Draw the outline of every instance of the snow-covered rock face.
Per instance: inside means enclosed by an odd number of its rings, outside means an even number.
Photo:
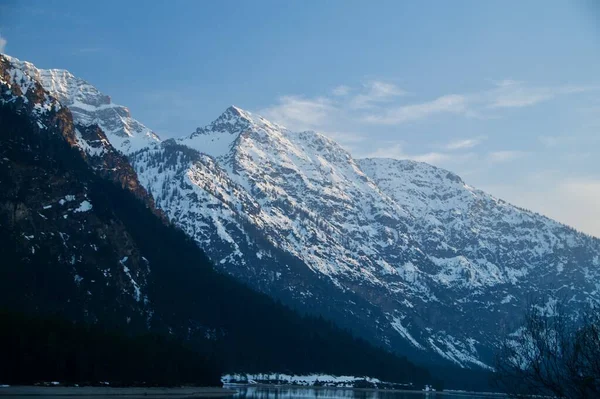
[[[83,153],[90,155],[81,145],[96,142],[99,136],[86,131],[79,131],[73,124],[70,112],[43,88],[39,81],[11,58],[0,54],[0,106],[2,113],[0,127],[0,145],[1,153],[0,210],[4,233],[10,235],[21,267],[36,275],[35,269],[43,264],[34,259],[41,255],[60,270],[53,271],[50,286],[62,294],[52,296],[52,304],[35,302],[39,308],[57,306],[67,315],[80,314],[91,322],[96,322],[98,313],[90,298],[101,298],[99,304],[113,299],[114,312],[133,325],[146,326],[152,314],[146,294],[150,269],[123,223],[107,217],[105,211],[99,212],[90,187],[94,183],[86,169],[78,169],[72,157],[73,153],[64,144],[78,146]],[[105,139],[97,148],[106,145],[105,160],[112,162],[109,169],[128,183],[136,181],[136,174],[126,160],[120,163],[116,152]],[[110,178],[111,173],[100,170],[103,165],[84,156],[98,174]],[[114,268],[114,260],[119,258],[128,259],[126,273]],[[36,287],[30,286],[31,292],[23,294],[23,298],[35,296]],[[135,193],[135,184],[129,184],[128,188]],[[72,291],[71,280],[78,290]],[[21,189],[25,180],[28,189]],[[105,280],[100,284],[94,283],[101,278]],[[8,217],[7,211],[15,216]],[[11,115],[19,118],[11,120]]]
[[[597,250],[598,242],[561,224],[537,214],[518,208],[467,185],[454,173],[423,163],[385,159],[366,159],[358,161],[361,167],[383,191],[411,213],[419,221],[411,230],[412,234],[423,246],[430,260],[451,272],[461,268],[469,272],[470,279],[463,279],[456,275],[446,273],[439,276],[439,282],[450,285],[461,284],[466,287],[473,288],[503,284],[516,284],[529,274],[540,272],[540,268],[561,275],[565,262],[571,263],[569,272],[581,271],[579,260],[565,258],[561,261],[549,257],[563,251],[570,252],[577,248],[586,248],[590,245]]]
[[[33,64],[21,61],[13,57],[5,56],[16,69],[36,80],[55,98],[64,106],[69,108],[73,116],[74,122],[84,125],[96,124],[101,128],[115,148],[125,154],[131,153],[154,143],[161,142],[156,134],[139,122],[131,117],[128,108],[112,103],[110,97],[102,93],[97,89],[85,81],[76,77],[66,70],[54,69],[45,70],[36,68]]]
[[[372,340],[417,357],[442,358],[460,365],[485,367],[490,364],[492,351],[504,334],[516,331],[522,310],[532,296],[554,294],[568,299],[573,313],[586,302],[600,299],[600,241],[536,214],[515,207],[466,185],[456,174],[422,163],[384,159],[356,160],[331,139],[314,132],[294,132],[236,107],[230,107],[216,121],[186,137],[156,144],[155,135],[94,88],[65,71],[42,71],[30,64],[14,62],[21,67],[9,71],[11,79],[25,82],[20,86],[27,89],[29,76],[35,76],[73,112],[74,117],[82,127],[97,123],[114,146],[127,155],[141,183],[155,199],[157,207],[194,239],[220,268],[256,288],[304,310],[322,314]],[[100,136],[85,129],[75,132],[82,149],[97,156],[104,146],[86,139]]]
[[[187,138],[179,140],[179,144],[205,152],[211,156],[223,177],[211,180],[211,175],[197,163],[186,169],[186,176],[191,185],[216,194],[225,199],[216,201],[218,205],[231,202],[229,210],[249,220],[274,245],[302,260],[313,270],[328,275],[336,282],[340,276],[356,279],[369,278],[370,284],[385,284],[373,273],[383,268],[389,273],[396,272],[378,253],[385,249],[392,241],[404,246],[405,257],[414,250],[403,230],[402,220],[408,217],[407,213],[381,192],[377,186],[362,172],[350,155],[335,142],[315,132],[294,133],[247,112],[231,107],[216,121]],[[234,250],[233,255],[243,260],[247,255]],[[240,211],[244,203],[250,204],[251,212]],[[222,187],[206,188],[207,178],[212,186],[222,182]],[[224,218],[219,224],[230,224]],[[189,215],[181,215],[189,222]]]
[[[599,242],[540,215],[519,209],[469,186],[453,173],[422,163],[381,159],[356,160],[335,142],[315,132],[293,132],[232,106],[216,121],[185,138],[165,144],[162,148],[140,151],[130,157],[142,183],[149,189],[162,209],[204,248],[223,269],[272,294],[288,289],[295,300],[317,309],[330,294],[345,304],[340,316],[348,326],[358,322],[357,313],[368,312],[372,335],[392,347],[410,346],[416,351],[431,352],[460,365],[487,367],[491,352],[503,333],[515,330],[520,312],[533,291],[544,295],[556,291],[573,298],[574,307],[599,296],[597,289]],[[301,278],[309,280],[325,276],[330,285],[329,294],[318,293],[308,285],[299,290],[275,249],[292,256],[313,272]],[[342,295],[351,294],[364,301],[360,312],[355,307],[356,300]],[[261,275],[261,267],[272,272]]]

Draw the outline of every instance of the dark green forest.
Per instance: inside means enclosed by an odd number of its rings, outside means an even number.
[[[220,382],[220,370],[212,359],[192,350],[174,338],[150,333],[129,336],[115,331],[107,331],[100,327],[83,323],[73,323],[64,319],[35,317],[0,311],[0,382],[21,385],[33,384],[43,381],[59,381],[65,384],[85,383],[89,384],[110,381],[112,386],[148,385],[167,386],[190,384],[218,386]]]
[[[426,370],[352,335],[320,317],[303,315],[215,270],[201,249],[180,230],[164,222],[129,191],[95,174],[79,152],[64,139],[65,122],[55,123],[51,129],[41,131],[29,115],[16,113],[13,105],[0,106],[0,154],[11,161],[0,164],[0,307],[27,316],[3,315],[1,344],[3,353],[0,382],[47,380],[90,382],[99,379],[125,383],[170,384],[186,383],[215,384],[219,372],[247,372],[328,373],[342,375],[372,376],[388,381],[420,385],[435,382]],[[149,300],[147,321],[125,321],[128,309],[142,305],[104,295],[89,295],[73,281],[71,265],[55,255],[55,240],[40,240],[34,254],[23,246],[23,226],[30,228],[29,221],[15,222],[17,213],[32,207],[47,188],[47,182],[56,180],[73,187],[84,187],[93,207],[82,227],[93,223],[126,233],[130,242],[148,261],[150,270],[144,288]],[[75,264],[80,274],[97,273],[95,264],[114,264],[118,262],[101,249]],[[73,240],[87,228],[71,228],[70,234]],[[54,221],[43,219],[45,229],[53,227]],[[45,173],[44,179],[27,178],[41,172]],[[68,322],[42,320],[66,318]],[[103,290],[110,290],[109,280]]]

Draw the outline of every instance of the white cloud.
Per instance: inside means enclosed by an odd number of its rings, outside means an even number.
[[[526,85],[522,82],[507,79],[496,83],[494,87],[473,93],[453,94],[442,95],[432,100],[418,103],[399,103],[399,97],[406,96],[406,92],[393,83],[379,80],[370,81],[359,87],[340,85],[331,90],[330,95],[311,98],[293,95],[280,97],[278,103],[258,112],[266,117],[295,130],[312,129],[322,131],[343,131],[349,128],[355,130],[362,125],[362,129],[369,129],[369,125],[391,126],[430,118],[444,114],[452,114],[483,119],[497,118],[501,109],[531,106],[564,95],[600,89],[599,85],[585,85],[579,86],[571,85],[538,87]],[[479,144],[482,138],[457,140],[449,145],[445,150],[455,150],[471,148]]]
[[[408,155],[404,153],[402,144],[398,143],[390,144],[383,147],[380,147],[360,157],[369,158],[386,158],[403,159],[407,159]]]
[[[580,93],[600,89],[599,85],[577,86],[570,85],[541,87],[528,86],[521,82],[510,80],[506,80],[496,83],[497,87],[483,94],[483,100],[487,105],[488,108],[502,108],[525,107],[530,106],[553,99],[561,95]]]
[[[504,79],[500,81],[495,81],[494,84],[499,87],[508,87],[516,85],[522,84],[522,82],[510,79]]]
[[[301,96],[291,95],[280,97],[277,103],[257,112],[265,117],[294,130],[314,129],[321,131],[342,131],[356,121],[357,113],[366,112],[372,112],[397,97],[406,94],[403,90],[391,83],[380,81],[371,81],[358,88],[354,88],[344,85],[337,86],[331,91],[331,95],[311,98]]]
[[[445,162],[451,161],[453,157],[449,154],[437,152],[431,152],[427,153],[418,155],[414,155],[409,158],[416,161],[423,162],[439,166]]]
[[[417,104],[398,106],[400,107],[386,109],[383,113],[368,115],[362,119],[366,122],[377,124],[392,125],[399,124],[425,118],[438,113],[451,113],[458,114],[467,112],[467,100],[465,96],[459,95],[446,95],[429,102]]]
[[[258,112],[266,118],[274,121],[294,130],[303,130],[319,128],[331,117],[331,113],[335,112],[335,108],[331,100],[324,97],[310,99],[294,96],[285,96],[280,98],[278,104]]]
[[[371,81],[363,85],[363,93],[357,95],[353,97],[350,103],[351,108],[360,109],[365,109],[374,107],[376,104],[389,101],[396,97],[401,96],[407,93],[392,83],[380,81]]]
[[[544,89],[530,89],[519,87],[514,87],[514,85],[504,86],[494,91],[490,92],[490,102],[486,105],[490,108],[499,108],[524,107],[534,105],[540,102],[548,100],[554,97],[554,95],[550,90]]]
[[[364,129],[369,125],[391,126],[426,119],[443,114],[453,114],[486,119],[499,117],[502,109],[532,106],[559,96],[596,90],[600,90],[600,85],[531,86],[521,82],[507,79],[495,83],[493,87],[472,93],[452,94],[442,95],[432,100],[418,103],[399,103],[398,99],[408,93],[393,83],[379,80],[370,81],[359,87],[340,85],[331,90],[328,96],[309,98],[302,96],[290,95],[279,98],[278,103],[259,112],[265,116],[292,129],[308,129],[342,131],[350,127],[362,124]],[[447,150],[456,150],[475,147],[482,140],[464,139],[451,143]]]
[[[473,153],[460,154],[439,152],[431,152],[420,154],[412,154],[404,152],[403,143],[388,143],[388,145],[378,148],[371,152],[359,157],[374,158],[379,158],[408,159],[420,162],[423,162],[442,167],[453,164],[462,163],[474,157]]]
[[[483,141],[484,137],[474,137],[476,138],[465,139],[461,139],[453,141],[449,143],[445,146],[446,149],[451,151],[456,150],[470,149],[478,145]]]
[[[0,53],[3,53],[5,50],[7,44],[7,40],[4,37],[0,35]]]
[[[487,110],[494,109],[527,107],[565,95],[600,90],[600,85],[587,85],[577,86],[573,85],[538,87],[532,86],[513,80],[504,80],[496,83],[496,87],[476,93],[453,94],[443,95],[431,101],[421,103],[404,105],[388,104],[381,104],[362,117],[362,121],[369,123],[387,125],[394,125],[426,118],[442,113],[461,114],[468,117],[477,117],[484,118]],[[373,108],[374,100],[365,100],[369,95],[356,96],[353,104],[355,108]],[[465,141],[462,145],[475,145],[478,143]],[[387,93],[386,89],[382,89],[381,93]],[[369,106],[357,106],[356,103]],[[389,98],[382,94],[383,98]]]
[[[348,86],[344,85],[339,85],[341,86],[338,86],[332,90],[333,95],[338,96],[345,96],[349,94],[351,90],[352,89]]]

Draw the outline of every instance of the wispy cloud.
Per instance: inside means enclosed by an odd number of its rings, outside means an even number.
[[[565,95],[587,92],[600,89],[600,85],[531,86],[523,82],[508,79],[497,82],[491,87],[478,92],[446,94],[430,100],[415,102],[407,102],[407,92],[393,83],[380,80],[369,81],[357,87],[342,85],[335,87],[328,95],[311,98],[295,95],[284,96],[278,99],[277,103],[258,112],[292,129],[308,129],[341,131],[341,127],[362,125],[367,129],[369,125],[390,126],[425,120],[444,115],[460,115],[471,118],[476,117],[481,119],[498,118],[502,109],[529,107]],[[452,145],[446,150],[456,150],[470,148],[478,144],[480,140],[463,140]]]
[[[600,85],[575,85],[549,86],[543,87],[526,85],[525,83],[511,80],[497,82],[495,87],[481,92],[443,95],[433,100],[414,104],[384,104],[370,110],[362,119],[365,122],[376,124],[393,125],[429,118],[439,114],[461,114],[468,117],[476,117],[485,118],[486,114],[490,117],[490,110],[495,109],[528,107],[566,95],[600,90]]]
[[[322,126],[336,109],[332,101],[328,98],[322,97],[311,99],[295,96],[284,96],[279,99],[277,104],[259,111],[260,114],[269,119],[291,128],[301,130],[310,129],[314,129]]]
[[[469,149],[475,147],[481,143],[486,137],[474,137],[476,138],[463,139],[455,140],[448,143],[444,148],[451,151]]]
[[[458,114],[467,112],[467,98],[461,95],[446,95],[429,102],[409,105],[405,105],[393,108],[389,108],[378,114],[370,114],[363,118],[365,122],[388,125],[394,125],[425,118],[435,114],[444,113],[451,113]]]
[[[413,154],[405,152],[403,143],[386,143],[387,145],[382,146],[366,154],[359,154],[360,157],[375,158],[383,158],[406,159],[442,166],[452,164],[462,163],[472,158],[476,155],[472,153],[451,153],[434,151],[430,152]]]
[[[565,95],[600,90],[600,85],[571,85],[539,87],[512,80],[504,80],[496,83],[494,87],[480,92],[442,95],[432,100],[418,103],[398,104],[395,97],[406,93],[390,83],[372,82],[369,90],[365,93],[355,96],[350,103],[351,108],[363,110],[361,122],[373,124],[388,125],[397,125],[429,118],[442,114],[455,114],[483,118],[493,116],[489,112],[494,109],[527,107]],[[462,142],[467,146],[477,143],[473,142]]]
[[[489,140],[487,135],[467,137],[453,136],[452,125],[439,134],[446,134],[445,142],[429,143],[423,138],[414,138],[421,144],[410,148],[406,142],[414,133],[422,131],[417,123],[447,116],[470,118],[476,117],[481,120],[504,117],[504,109],[531,107],[556,98],[600,89],[599,85],[555,85],[537,86],[513,80],[502,80],[477,92],[448,94],[416,102],[417,93],[409,94],[394,83],[379,80],[367,82],[358,86],[341,85],[330,90],[328,94],[320,97],[288,96],[280,97],[274,105],[257,112],[262,115],[293,130],[317,130],[339,142],[356,157],[385,157],[421,161],[449,168],[476,165],[488,168],[516,161],[529,162],[531,148],[492,148],[498,143],[498,138],[490,139],[483,147],[482,142]],[[538,137],[538,142],[545,147],[560,146],[558,136],[548,134]],[[580,151],[579,146],[573,145],[572,152]]]
[[[442,163],[451,161],[454,157],[451,155],[446,153],[436,152],[427,152],[429,153],[420,154],[411,156],[408,158],[416,161],[423,162],[431,164],[439,165]]]
[[[379,103],[383,103],[391,101],[393,98],[407,94],[404,90],[392,83],[381,81],[371,81],[363,84],[363,92],[353,97],[350,103],[350,106],[355,109],[367,109],[373,107]]]
[[[361,155],[366,158],[386,158],[403,159],[407,159],[408,155],[404,152],[403,147],[401,143],[386,143],[387,145],[377,148],[373,151]]]
[[[542,102],[551,100],[559,96],[564,95],[596,90],[600,89],[599,85],[577,86],[573,85],[553,86],[539,87],[541,86],[529,86],[521,82],[510,80],[504,80],[496,84],[497,87],[483,94],[483,101],[488,108],[503,108],[526,107],[535,105]]]
[[[276,104],[258,111],[263,116],[294,130],[315,129],[322,131],[329,130],[337,131],[338,129],[330,129],[331,121],[352,121],[356,112],[372,112],[397,97],[407,93],[392,83],[381,81],[370,81],[358,88],[342,85],[336,87],[331,91],[331,95],[309,98],[302,96],[290,95],[280,97]]]
[[[358,154],[358,157],[406,159],[432,164],[437,166],[446,167],[473,161],[481,165],[487,162],[489,166],[500,163],[507,162],[522,158],[528,155],[528,152],[513,150],[495,151],[487,153],[478,153],[471,151],[458,151],[463,150],[472,149],[475,145],[476,140],[471,138],[471,141],[467,140],[459,141],[452,143],[446,147],[448,151],[433,151],[421,153],[413,153],[405,151],[405,143],[398,143],[388,142],[372,151],[365,154]],[[453,144],[456,144],[455,148],[449,148]]]
[[[333,95],[338,96],[345,96],[349,94],[351,90],[352,89],[348,86],[344,85],[342,85],[335,87],[332,91]]]
[[[7,44],[7,40],[1,35],[0,36],[0,53],[3,53],[5,50]]]

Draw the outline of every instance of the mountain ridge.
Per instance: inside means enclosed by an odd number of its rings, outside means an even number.
[[[0,55],[0,229],[0,308],[35,318],[57,315],[67,323],[79,322],[121,332],[125,335],[154,332],[159,340],[167,338],[180,342],[197,354],[182,360],[183,364],[166,366],[173,378],[188,378],[184,369],[204,365],[211,378],[220,371],[290,370],[296,373],[328,372],[368,375],[421,385],[434,381],[426,370],[355,337],[321,318],[302,315],[214,269],[208,257],[184,232],[157,216],[157,212],[129,186],[115,178],[119,173],[128,174],[129,163],[114,166],[118,173],[102,170],[117,152],[108,142],[97,143],[105,134],[96,125],[82,126],[75,123],[70,111],[44,90],[39,82]],[[60,343],[52,341],[40,360],[52,362],[52,366],[40,366],[41,375],[63,377],[79,365],[93,366],[94,358],[79,345],[54,351]],[[42,344],[54,334],[50,329],[32,334],[8,334],[7,339],[19,339],[18,345]],[[160,360],[153,351],[159,348],[136,341],[149,359]],[[146,370],[129,369],[128,377],[148,382]],[[128,357],[113,351],[101,361],[126,362]],[[90,155],[86,145],[100,144],[104,151]],[[289,356],[281,356],[281,351],[289,352]]]
[[[530,290],[546,297],[557,294],[553,285],[560,286],[560,294],[572,297],[572,311],[599,297],[600,241],[544,217],[516,207],[473,188],[452,172],[411,161],[356,159],[332,140],[314,132],[294,132],[232,105],[213,122],[187,136],[151,145],[126,153],[140,181],[167,218],[180,227],[203,248],[218,267],[255,288],[300,309],[323,314],[367,338],[396,351],[423,358],[442,359],[466,367],[489,367],[500,335],[514,332]]]
[[[387,286],[386,291],[399,293],[405,306],[402,313],[387,312],[381,315],[395,331],[417,349],[430,348],[449,360],[462,365],[473,364],[484,367],[489,366],[480,361],[477,347],[490,347],[493,343],[482,345],[472,337],[457,338],[444,330],[433,337],[420,337],[413,331],[424,310],[430,312],[429,318],[440,318],[442,313],[453,313],[452,306],[445,305],[448,287],[456,291],[455,295],[482,296],[482,289],[494,291],[496,306],[507,315],[514,311],[509,304],[519,296],[519,306],[523,306],[523,293],[516,295],[507,287],[520,285],[525,275],[538,272],[531,262],[548,262],[541,257],[552,257],[553,251],[570,251],[578,245],[585,246],[588,240],[598,252],[598,241],[583,238],[551,220],[519,209],[467,185],[455,174],[433,166],[406,161],[395,161],[398,165],[411,166],[412,191],[405,187],[398,192],[386,186],[374,171],[370,160],[352,160],[351,156],[318,134],[303,132],[292,132],[262,123],[247,126],[245,131],[236,131],[237,137],[228,137],[227,145],[214,152],[205,144],[195,147],[206,151],[207,157],[223,168],[223,175],[255,201],[254,210],[269,207],[274,211],[258,222],[271,241],[304,261],[310,269],[328,276],[340,290],[361,291],[360,285],[365,282],[374,286]],[[373,230],[356,239],[370,241],[379,240],[379,246],[362,248],[349,258],[345,257],[350,249],[343,242],[352,232],[348,224],[353,218],[343,220],[336,224],[336,204],[348,205],[346,195],[362,184],[368,188],[360,188],[352,197],[364,199],[377,193],[379,202],[370,199],[363,203],[358,199],[354,205],[354,219],[366,217],[355,228],[354,233],[359,233],[362,227],[378,225],[380,236]],[[307,221],[316,208],[318,217],[324,214],[331,220],[319,222],[321,227],[310,226],[308,231],[321,236],[315,243],[306,239],[306,225],[293,232],[298,214],[305,214]],[[446,182],[428,190],[415,191],[423,182],[415,169],[423,169],[429,174],[425,180]],[[521,243],[515,247],[503,240],[509,228],[519,232],[511,238]],[[407,297],[429,304],[416,313],[407,309],[414,305]],[[470,227],[473,234],[460,236],[460,232],[474,219],[480,220],[480,225]],[[368,301],[384,308],[394,305],[370,295]],[[369,262],[368,256],[374,256],[369,267],[355,267],[358,259]],[[307,196],[312,192],[316,196],[335,200],[335,205]],[[488,312],[492,302],[486,300],[477,312]],[[284,208],[288,208],[289,219],[276,221]],[[386,241],[395,241],[395,246],[385,257]],[[478,238],[480,229],[488,234],[488,244]],[[210,128],[203,128],[204,139],[211,140]],[[588,275],[588,292],[597,295]],[[238,252],[242,261],[247,261],[251,254]],[[592,257],[589,265],[596,269],[598,258]],[[344,167],[337,169],[335,162],[350,162]],[[291,226],[291,234],[276,235],[273,231],[289,231]],[[303,206],[308,197],[314,201],[312,205]],[[441,205],[433,213],[428,210],[435,204]],[[371,213],[367,208],[375,203],[379,204]],[[198,216],[188,215],[180,219],[192,220]],[[495,212],[499,215],[497,219],[487,217]],[[376,270],[378,266],[385,271],[382,275]],[[222,220],[214,223],[220,226],[226,224]],[[315,258],[310,251],[320,251]],[[390,165],[378,168],[389,171]],[[441,213],[451,217],[439,219]],[[340,283],[339,275],[348,281]],[[409,200],[402,202],[401,193]],[[269,200],[270,189],[275,193]],[[470,312],[463,310],[463,318]],[[424,206],[418,206],[420,197]],[[341,266],[345,258],[349,263]],[[433,306],[441,308],[431,312]],[[550,287],[541,290],[549,293]],[[509,256],[508,251],[519,256]]]
[[[2,53],[2,55],[18,70],[22,71],[41,83],[43,87],[55,97],[60,103],[69,108],[72,113],[75,122],[85,126],[95,124],[99,126],[115,148],[126,154],[151,144],[160,142],[158,135],[136,120],[131,118],[129,110],[125,107],[112,103],[110,96],[104,94],[86,81],[76,77],[68,71],[63,69],[39,69],[29,62],[20,60]]]

